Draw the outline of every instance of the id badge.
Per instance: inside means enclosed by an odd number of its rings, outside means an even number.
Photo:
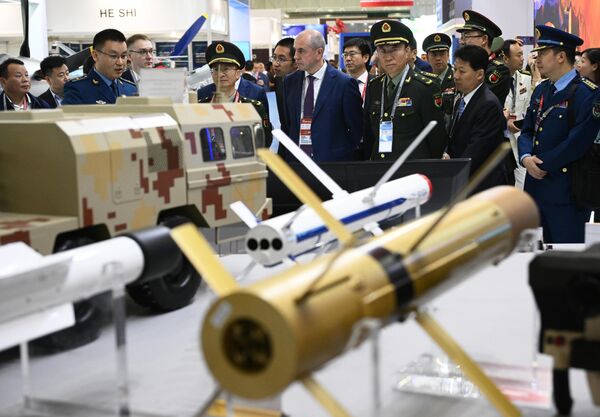
[[[383,153],[387,153],[392,152],[393,134],[393,121],[381,121],[379,131],[379,145],[378,152]]]
[[[299,145],[305,145],[309,146],[312,145],[311,134],[311,130],[312,118],[302,118],[301,121],[300,128]]]

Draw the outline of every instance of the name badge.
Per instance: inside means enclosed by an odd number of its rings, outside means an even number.
[[[383,153],[388,153],[392,152],[393,134],[393,125],[392,121],[381,121],[379,129],[379,145],[378,152]]]
[[[311,130],[312,118],[308,117],[310,118],[301,118],[300,131],[299,144],[302,145],[308,145],[308,146],[312,145],[311,134]]]

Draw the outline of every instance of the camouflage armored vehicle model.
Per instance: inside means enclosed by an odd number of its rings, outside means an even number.
[[[0,116],[0,243],[24,241],[45,255],[160,223],[172,226],[191,220],[200,227],[210,228],[214,244],[222,243],[221,228],[240,221],[228,207],[231,202],[242,200],[262,218],[271,215],[271,201],[266,198],[266,168],[255,156],[256,143],[262,144],[261,121],[250,104],[139,105],[135,104],[139,111],[131,109],[118,114],[94,114],[83,106],[71,106],[69,115],[60,110],[28,112],[6,112]],[[135,302],[159,311],[168,311],[187,305],[193,298],[201,280],[186,260],[177,270],[161,279],[127,288]],[[79,326],[91,313],[85,302],[77,312]],[[54,340],[58,348],[71,343]]]

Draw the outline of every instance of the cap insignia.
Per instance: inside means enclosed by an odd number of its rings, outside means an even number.
[[[440,42],[441,40],[441,39],[440,35],[435,35],[434,38],[434,42]]]
[[[382,32],[387,33],[391,31],[391,25],[390,27],[389,23],[385,22],[382,26]]]
[[[469,21],[470,20],[470,16],[466,11],[464,14],[464,19],[465,21]]]
[[[216,53],[217,53],[221,54],[225,52],[225,49],[223,45],[221,44],[217,44],[216,49],[215,48]]]

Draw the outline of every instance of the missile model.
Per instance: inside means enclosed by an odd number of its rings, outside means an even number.
[[[420,307],[440,293],[462,281],[481,268],[499,262],[512,252],[524,230],[537,227],[539,218],[535,203],[528,195],[512,187],[497,187],[478,194],[445,211],[440,211],[374,237],[356,246],[354,235],[321,206],[316,196],[279,157],[265,150],[259,155],[299,198],[315,210],[339,240],[341,248],[305,264],[298,264],[266,280],[241,288],[214,255],[208,244],[192,225],[183,225],[172,230],[172,237],[219,297],[206,314],[201,332],[201,344],[207,364],[221,389],[245,398],[260,399],[279,393],[295,381],[300,381],[333,417],[351,415],[310,375],[344,352],[353,341],[355,346],[365,339],[360,324],[364,319],[376,319],[385,324],[413,315],[421,326],[478,387],[503,416],[520,416],[519,412],[448,334]]]
[[[362,229],[374,235],[384,233],[379,227],[379,222],[401,215],[412,209],[416,209],[429,200],[432,190],[432,184],[425,175],[415,174],[387,182],[393,174],[434,127],[437,123],[433,121],[428,125],[375,186],[349,194],[344,190],[331,178],[288,137],[281,130],[275,130],[273,134],[275,138],[317,177],[332,194],[332,199],[324,202],[322,206],[353,233]],[[264,266],[271,266],[319,248],[326,248],[326,244],[335,240],[335,236],[312,208],[308,207],[260,222],[256,218],[241,202],[236,202],[229,206],[250,228],[245,237],[246,251],[255,262]]]
[[[127,284],[148,282],[174,270],[182,261],[182,254],[172,240],[168,228],[159,226],[51,255],[43,256],[22,242],[8,244],[0,247],[0,350],[68,327],[74,324],[72,303],[112,289],[121,288]]]

